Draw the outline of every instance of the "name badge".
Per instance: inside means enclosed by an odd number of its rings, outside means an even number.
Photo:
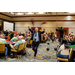
[[[36,36],[35,38],[37,38]]]
[[[1,41],[0,43],[2,43]]]

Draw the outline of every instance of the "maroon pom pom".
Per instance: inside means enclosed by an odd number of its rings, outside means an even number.
[[[40,24],[43,25],[41,24],[46,24],[46,21],[44,21]]]

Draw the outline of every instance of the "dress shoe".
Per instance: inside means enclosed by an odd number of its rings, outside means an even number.
[[[34,56],[34,59],[36,59],[36,56]]]

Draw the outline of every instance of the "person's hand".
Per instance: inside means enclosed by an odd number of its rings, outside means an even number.
[[[27,27],[30,28],[30,26]]]
[[[42,29],[45,30],[45,28]]]
[[[59,46],[59,45],[60,44],[56,45]]]

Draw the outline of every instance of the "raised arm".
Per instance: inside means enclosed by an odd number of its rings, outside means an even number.
[[[29,25],[28,27],[29,31],[33,33],[34,32],[30,29]]]
[[[42,30],[41,34],[45,33],[45,29],[43,27],[43,32]]]

